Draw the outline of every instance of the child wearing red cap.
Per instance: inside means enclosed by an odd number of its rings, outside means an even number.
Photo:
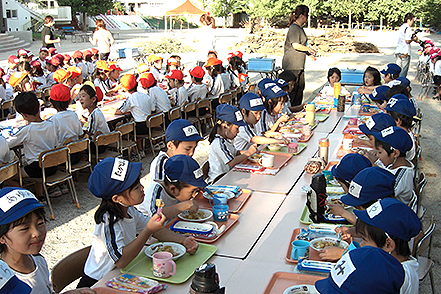
[[[119,83],[120,72],[122,72],[122,69],[115,64],[113,63],[114,64],[109,64],[108,71],[108,77],[106,81],[104,82],[107,88],[107,90],[105,94],[107,96],[112,96],[116,94],[121,89],[122,89],[120,82]]]
[[[83,60],[83,54],[82,52],[78,50],[77,52],[76,50],[72,56],[72,57],[74,60],[75,66],[80,67],[82,71],[82,75],[84,79],[87,79],[88,75],[88,67],[84,61]]]
[[[172,108],[170,99],[169,99],[167,94],[161,87],[157,86],[157,82],[153,74],[149,72],[144,72],[141,76],[139,80],[141,87],[145,93],[149,95],[152,102],[152,109],[156,112],[168,112]],[[168,120],[168,116],[166,116],[166,121]]]
[[[192,82],[187,90],[189,99],[192,102],[196,101],[200,98],[201,99],[206,99],[208,91],[207,86],[204,84],[202,82],[205,72],[202,67],[198,66],[197,66],[189,71],[191,78]]]
[[[5,76],[3,78],[5,82],[9,82],[9,79],[12,74],[17,71],[16,69],[19,62],[19,59],[14,55],[12,55],[8,57],[8,68],[7,68]]]
[[[228,57],[229,64],[227,68],[227,72],[229,73],[232,86],[236,88],[241,86],[246,87],[247,81],[248,81],[245,68],[246,67],[245,63],[239,55],[243,54],[239,51],[229,54],[239,54],[237,55],[232,55],[229,59]]]
[[[40,62],[42,70],[46,68],[46,56],[47,58],[49,54],[49,50],[45,47],[41,47],[39,52],[39,56],[36,60]]]
[[[178,70],[172,70],[170,74],[166,76],[170,90],[169,89],[169,94],[171,94],[173,98],[173,101],[176,106],[183,107],[183,106],[187,101],[188,103],[188,94],[186,89],[184,86],[183,74],[182,71]]]
[[[222,61],[216,58],[209,58],[204,66],[206,69],[211,79],[209,86],[209,92],[208,94],[210,99],[216,99],[218,98],[220,94],[225,93],[226,89],[224,82],[221,76],[220,76],[222,72],[221,68],[222,66]]]

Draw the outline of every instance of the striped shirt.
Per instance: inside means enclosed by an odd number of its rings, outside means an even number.
[[[227,164],[235,158],[237,151],[231,142],[228,141],[218,134],[217,134],[214,139],[209,148],[209,162],[210,168],[207,182],[211,182],[218,176],[229,171],[232,168]]]
[[[158,155],[154,158],[150,165],[150,174],[151,178],[150,185],[153,185],[155,182],[164,180],[164,169],[165,163],[166,161],[169,157],[166,152],[160,151]]]
[[[164,188],[160,183],[155,183],[148,187],[144,194],[145,195],[144,200],[141,204],[137,206],[140,211],[149,217],[156,213],[158,208],[156,205],[156,200],[161,199],[166,207],[174,205],[180,202],[180,201],[173,197],[168,194]]]

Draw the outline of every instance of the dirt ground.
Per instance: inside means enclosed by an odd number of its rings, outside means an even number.
[[[42,251],[51,269],[62,257],[90,244],[90,237],[94,229],[93,215],[99,202],[88,190],[87,183],[88,173],[80,173],[80,181],[76,183],[81,208],[77,210],[67,195],[53,200],[53,204],[56,220],[48,222],[48,235]],[[433,214],[435,223],[439,224],[441,217],[441,206],[439,184],[441,173],[441,146],[440,142],[441,130],[438,125],[441,114],[441,102],[430,99],[426,99],[418,103],[424,114],[421,133],[422,157],[420,164],[421,170],[425,172],[428,179],[423,204],[427,209],[424,220],[425,226]],[[305,98],[312,97],[319,88],[326,80],[326,71],[331,67],[364,69],[369,65],[382,69],[386,63],[394,62],[393,52],[395,48],[396,33],[384,32],[358,32],[356,36],[358,40],[371,42],[378,46],[382,53],[376,54],[335,54],[320,58],[315,62],[308,60],[306,66],[306,81]],[[433,239],[432,258],[436,264],[433,271],[435,281],[441,281],[441,233],[437,227]],[[243,38],[243,33],[236,30],[219,30],[219,40],[228,40],[228,42],[221,42],[224,47]],[[412,82],[418,57],[417,52],[418,46],[413,44],[411,66],[408,77]],[[204,141],[197,149],[196,155],[197,161],[202,162],[207,155],[207,145]],[[147,176],[152,156],[143,159],[143,176]],[[420,293],[429,293],[431,288],[427,277],[420,289]],[[421,88],[418,84],[412,83],[412,95],[417,96]],[[436,34],[429,37],[439,45],[441,38]],[[78,48],[78,44],[63,47],[74,50]],[[435,282],[438,294],[441,290],[441,283]],[[279,57],[276,64],[282,64]],[[193,55],[191,58],[200,58],[200,56]],[[88,48],[89,44],[84,44],[84,49]],[[307,33],[315,34],[314,30]],[[222,48],[225,53],[228,48]],[[187,34],[182,38],[188,38]],[[147,181],[146,177],[142,180]],[[245,56],[246,59],[251,56]]]

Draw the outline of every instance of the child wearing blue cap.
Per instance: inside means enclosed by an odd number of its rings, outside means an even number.
[[[369,140],[369,144],[374,148],[375,148],[375,139],[373,135],[372,134],[376,132],[379,132],[384,129],[391,126],[396,126],[395,122],[391,116],[385,113],[378,113],[371,116],[367,119],[366,123],[359,125],[359,129],[367,136]],[[362,149],[361,152],[363,154],[365,153]]]
[[[416,115],[416,109],[412,102],[408,98],[408,97],[402,94],[397,94],[390,98],[385,109],[386,113],[390,115],[394,120],[396,122],[397,126],[405,130],[409,135],[412,140],[412,147],[406,154],[406,159],[410,161],[414,159],[416,151],[416,142],[415,137],[411,130],[414,118]]]
[[[320,91],[320,94],[324,96],[334,96],[334,84],[340,81],[341,79],[341,72],[338,68],[334,67],[335,68],[330,68],[328,71],[327,78],[327,82],[324,86]],[[343,86],[341,86],[341,90],[340,95],[349,96],[350,96],[350,94],[348,90]]]
[[[333,176],[340,184],[345,192],[346,193],[350,192],[348,191],[350,183],[357,174],[364,169],[373,166],[369,159],[362,155],[357,153],[349,153],[342,158],[338,164],[332,167],[331,172]]]
[[[389,198],[379,200],[363,211],[354,210],[354,214],[358,217],[355,227],[356,235],[362,238],[361,246],[370,246],[380,248],[394,257],[400,262],[404,269],[405,277],[400,293],[411,294],[418,293],[419,284],[418,271],[419,264],[417,260],[411,256],[411,251],[409,247],[409,241],[421,232],[421,223],[419,218],[409,207],[398,200]]]
[[[93,285],[115,267],[124,268],[136,257],[151,236],[163,241],[170,241],[180,243],[185,246],[188,253],[194,253],[198,247],[198,243],[191,238],[177,234],[163,227],[166,217],[163,213],[155,214],[150,218],[144,215],[133,206],[142,204],[144,197],[143,188],[140,182],[140,175],[142,164],[138,162],[131,162],[117,158],[107,158],[96,165],[89,179],[88,185],[91,192],[97,197],[102,199],[100,205],[95,214],[95,230],[92,237],[92,246],[84,268],[84,274],[77,287],[85,287]]]
[[[165,132],[167,150],[166,152],[160,151],[158,155],[153,160],[150,165],[150,174],[151,178],[150,185],[154,184],[155,181],[159,182],[164,180],[164,165],[168,158],[178,154],[184,154],[192,157],[199,141],[203,139],[194,125],[190,121],[183,119],[177,119],[170,123]]]
[[[265,108],[262,113],[261,117],[259,121],[256,125],[256,134],[260,136],[265,134],[268,131],[272,132],[276,132],[278,128],[281,123],[286,122],[290,119],[289,114],[281,114],[284,108],[284,103],[288,100],[287,93],[278,86],[274,85],[265,89],[262,93],[264,100],[264,106]]]
[[[164,166],[164,177],[163,181],[153,184],[146,190],[143,202],[137,207],[141,212],[150,217],[157,212],[158,208],[156,200],[161,199],[164,205],[162,212],[168,219],[172,219],[180,213],[187,210],[194,212],[198,212],[198,203],[193,198],[202,189],[208,185],[203,179],[203,174],[199,165],[194,159],[187,155],[179,154],[171,157],[167,160]]]
[[[262,100],[257,94],[251,93],[246,93],[240,100],[240,107],[246,126],[239,126],[239,132],[233,141],[234,147],[238,150],[245,150],[249,148],[252,144],[271,144],[275,143],[286,144],[289,142],[285,139],[270,138],[263,136],[257,136],[255,130],[255,125],[257,124],[261,117],[262,112],[265,108]]]
[[[391,82],[395,80],[399,77],[401,71],[401,67],[398,65],[394,63],[390,63],[386,65],[384,69],[380,71],[383,75],[383,79],[385,83],[386,84]]]
[[[239,109],[234,106],[226,104],[217,105],[216,112],[217,121],[212,130],[208,139],[210,143],[209,152],[209,167],[208,182],[211,183],[219,176],[227,172],[238,163],[240,163],[257,151],[256,145],[251,145],[246,151],[237,151],[232,142],[239,132],[239,127],[247,125]]]
[[[386,107],[388,100],[388,99],[386,96],[386,92],[390,90],[390,87],[386,85],[382,85],[374,89],[373,91],[369,96],[370,99],[375,102],[376,106],[382,110]]]
[[[4,286],[0,289],[0,293],[6,293],[7,287],[13,287],[14,291],[10,288],[11,293],[53,294],[52,286],[49,280],[49,270],[45,259],[39,253],[44,243],[47,231],[46,229],[44,205],[40,204],[34,195],[30,192],[22,188],[12,188],[8,187],[0,190],[0,249],[1,257],[0,268],[3,270],[1,274],[0,285]],[[84,288],[63,293],[77,293],[90,294],[95,292]],[[3,276],[9,270],[10,272],[8,286],[5,288]],[[16,281],[17,277],[22,282]],[[12,278],[14,273],[16,278]]]
[[[315,287],[318,292],[324,294],[335,294],[339,293],[346,294],[395,294],[399,293],[404,280],[404,272],[403,268],[398,260],[381,249],[369,246],[365,246],[357,249],[352,250],[342,257],[331,270],[329,277],[323,280],[319,280],[315,283]]]
[[[368,156],[372,162],[379,166],[386,168],[390,172],[395,175],[395,197],[407,204],[415,197],[413,190],[414,165],[406,159],[406,153],[412,148],[412,141],[408,133],[401,128],[391,126],[377,133],[373,133],[378,160],[374,161],[375,159],[370,155]]]

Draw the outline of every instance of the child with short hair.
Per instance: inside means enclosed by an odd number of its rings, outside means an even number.
[[[384,129],[391,126],[396,126],[395,122],[391,116],[385,113],[378,113],[371,116],[367,119],[366,123],[359,125],[359,129],[367,136],[369,140],[369,144],[370,144],[372,148],[375,148],[375,138],[372,134],[376,132],[380,132]],[[358,152],[365,155],[365,151],[361,150]],[[361,140],[362,142],[366,140]],[[361,139],[356,139],[359,140]]]
[[[387,84],[395,80],[399,77],[401,71],[401,67],[398,65],[394,63],[388,63],[382,71],[380,71],[383,76],[383,81],[384,79],[385,84]]]
[[[226,88],[224,84],[223,80],[221,76],[222,71],[221,69],[222,65],[222,61],[216,58],[209,58],[204,66],[207,72],[210,77],[209,86],[209,90],[208,95],[211,100],[219,98],[219,94],[220,95],[226,91]]]
[[[46,76],[46,80],[45,87],[50,87],[55,84],[56,84],[56,82],[53,77],[54,74],[56,70],[57,70],[61,63],[60,59],[55,56],[51,56],[53,57],[47,57],[46,60],[46,68],[48,71],[47,75]]]
[[[187,210],[194,212],[198,212],[198,202],[192,198],[198,194],[201,189],[205,188],[207,184],[203,179],[203,173],[199,165],[194,159],[187,155],[183,154],[179,154],[171,157],[165,162],[164,169],[164,177],[163,181],[150,185],[146,191],[144,201],[137,207],[141,212],[150,217],[157,212],[158,208],[156,201],[160,198],[163,202],[164,206],[161,212],[166,216],[168,220],[172,219],[182,212]]]
[[[188,94],[186,89],[184,86],[183,73],[179,70],[172,70],[170,74],[171,75],[164,76],[167,78],[169,87],[170,89],[168,93],[172,95],[174,102],[175,105],[180,107],[183,109],[184,104],[189,101],[188,100]]]
[[[262,94],[265,99],[264,102],[265,109],[263,111],[261,117],[259,121],[256,125],[256,135],[260,136],[265,134],[268,131],[272,132],[276,132],[281,123],[286,122],[290,119],[288,114],[281,114],[281,112],[284,108],[284,105],[287,100],[287,93],[282,90],[279,86],[275,85],[270,86],[263,90]]]
[[[257,151],[257,149],[255,145],[250,146],[247,151],[237,151],[231,141],[237,136],[239,127],[242,126],[247,126],[240,111],[237,107],[226,104],[221,104],[216,107],[216,113],[217,121],[210,134],[208,141],[210,142],[209,153],[209,165],[210,167],[207,181],[211,183],[219,176],[227,172],[238,163],[240,163]]]
[[[44,205],[40,204],[32,193],[22,188],[16,188],[8,187],[0,190],[0,246],[1,260],[5,262],[14,273],[19,280],[33,289],[22,293],[19,289],[15,288],[13,293],[50,294],[54,293],[49,278],[49,270],[45,258],[39,254],[44,243],[47,232]],[[87,288],[83,288],[62,293],[66,294],[91,294],[95,292]],[[2,294],[4,289],[0,289]]]
[[[73,53],[72,57],[74,60],[74,62],[75,66],[80,67],[82,71],[82,75],[84,79],[86,79],[88,75],[88,67],[85,62],[84,64],[83,57],[83,53],[80,51],[78,50]]]
[[[195,67],[189,71],[189,73],[191,77],[191,83],[187,90],[188,95],[190,102],[194,102],[198,99],[206,99],[207,97],[208,90],[206,85],[202,83],[203,78],[205,74],[205,72],[202,67],[198,66]]]
[[[39,56],[36,60],[40,62],[42,68],[46,68],[46,58],[49,54],[49,50],[45,47],[41,47],[39,51]]]
[[[110,63],[109,61],[108,70],[107,77],[108,77],[106,81],[104,82],[107,88],[105,94],[107,96],[111,96],[116,95],[118,91],[122,88],[120,82],[119,84],[119,80],[120,74],[123,70],[114,63]]]
[[[406,159],[410,161],[414,159],[416,152],[416,140],[414,135],[411,130],[414,118],[416,114],[416,110],[413,104],[404,94],[398,94],[393,96],[389,99],[388,103],[385,109],[387,114],[389,114],[394,120],[398,126],[407,132],[412,140],[412,147],[406,154]]]
[[[364,240],[359,244],[362,246],[370,246],[380,248],[397,259],[403,267],[405,275],[404,281],[399,293],[408,294],[418,293],[419,284],[418,271],[419,263],[411,254],[409,246],[409,241],[421,232],[421,222],[417,215],[406,205],[398,200],[389,198],[390,199],[382,199],[373,204],[364,211],[354,210],[357,220],[355,226],[356,235],[361,237]]]
[[[40,114],[40,104],[34,92],[23,92],[18,94],[14,101],[14,106],[17,112],[21,114],[28,124],[20,129],[16,134],[8,139],[8,144],[10,148],[14,147],[23,143],[23,151],[24,155],[22,159],[23,164],[22,173],[23,177],[42,178],[42,170],[39,164],[39,156],[41,152],[55,148],[58,144],[58,137],[55,125],[53,122],[41,119]],[[46,176],[49,176],[55,174],[57,170],[57,166],[45,168]],[[39,192],[37,196],[43,196]]]
[[[84,267],[84,274],[77,287],[89,287],[105,276],[115,267],[124,268],[137,256],[151,236],[163,241],[172,241],[184,245],[190,254],[195,253],[199,244],[192,238],[177,234],[163,227],[166,217],[163,213],[153,214],[150,219],[134,207],[141,204],[144,199],[143,187],[140,182],[140,174],[142,166],[140,162],[133,163],[119,158],[106,158],[97,164],[89,178],[88,185],[93,195],[101,199],[101,203],[95,214],[95,229],[92,239],[92,246]]]
[[[155,112],[163,112],[167,113],[172,107],[171,102],[167,94],[161,87],[157,86],[157,82],[152,73],[148,72],[141,74],[139,82],[144,90],[149,95],[152,102],[152,107]],[[168,120],[168,116],[166,114],[166,121]]]
[[[148,55],[148,60],[150,67],[150,71],[153,75],[155,77],[156,81],[160,81],[162,79],[161,76],[160,70],[162,69],[163,58],[154,54],[153,54],[149,56]]]
[[[184,154],[192,157],[199,141],[203,140],[195,126],[185,119],[177,119],[170,123],[166,130],[165,134],[167,150],[166,152],[160,151],[158,155],[153,160],[150,165],[150,171],[151,179],[150,184],[154,184],[156,182],[164,181],[164,166],[167,160],[174,155]]]
[[[240,110],[246,124],[245,126],[239,126],[239,132],[233,141],[234,147],[238,150],[246,150],[254,144],[275,144],[273,143],[287,144],[288,140],[283,138],[279,139],[262,136],[257,136],[255,132],[255,126],[259,121],[261,117],[262,112],[265,108],[262,100],[257,94],[251,93],[247,93],[241,97],[240,102]]]
[[[341,79],[341,72],[338,68],[334,67],[335,68],[330,68],[328,71],[327,78],[327,82],[320,92],[320,94],[324,95],[325,96],[334,96],[334,84],[340,81]],[[340,95],[343,95],[349,97],[350,95],[349,91],[342,85],[341,88]]]
[[[390,90],[390,87],[386,85],[382,85],[374,89],[370,95],[369,93],[369,98],[373,101],[374,101],[377,107],[382,110],[386,107],[388,100],[388,99],[386,96],[386,92]]]

